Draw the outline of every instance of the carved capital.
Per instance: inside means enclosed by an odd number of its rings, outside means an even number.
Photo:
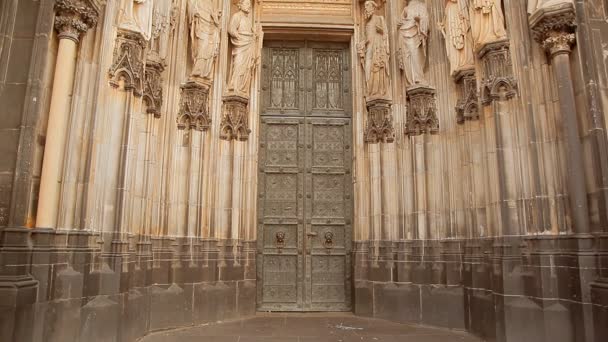
[[[231,141],[231,140],[246,141],[251,131],[248,124],[248,114],[249,110],[248,103],[248,99],[237,95],[225,96],[223,100],[223,108],[222,119],[220,125],[220,139]]]
[[[568,2],[557,5],[539,9],[531,15],[529,19],[530,25],[534,39],[545,49],[551,58],[557,54],[565,53],[569,53],[576,40],[575,29],[576,31],[576,14],[573,4]]]
[[[487,105],[497,100],[501,101],[508,100],[514,97],[517,93],[518,88],[516,79],[513,75],[513,70],[508,39],[487,44],[479,51],[478,56],[482,63],[481,98],[482,104]]]
[[[468,120],[479,120],[479,100],[477,90],[477,83],[475,69],[459,70],[455,75],[455,81],[459,89],[459,98],[456,107],[457,123],[461,124]]]
[[[209,86],[190,81],[181,86],[181,90],[180,109],[177,118],[177,125],[178,129],[194,129],[200,131],[204,131],[208,130],[211,124],[211,120],[208,108],[208,104]]]
[[[113,63],[109,70],[110,84],[117,89],[123,81],[124,83],[124,90],[133,91],[133,95],[142,96],[143,91],[145,68],[145,51],[146,43],[140,34],[129,31],[119,30],[116,40],[113,56]]]
[[[55,6],[56,15],[54,24],[56,31],[57,29],[59,39],[69,39],[78,42],[81,34],[83,34],[89,29],[96,25],[98,14],[97,12],[88,1],[78,0],[55,0]]]
[[[439,131],[439,122],[437,114],[436,97],[436,89],[426,86],[414,86],[407,89],[408,107],[407,116],[405,126],[405,135],[412,136],[424,134],[437,134]]]
[[[366,126],[364,134],[364,138],[366,143],[374,144],[379,143],[392,143],[395,139],[395,131],[393,122],[393,118],[391,110],[391,101],[380,99],[367,102],[367,109],[368,113]]]

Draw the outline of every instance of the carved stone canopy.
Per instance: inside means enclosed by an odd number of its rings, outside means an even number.
[[[366,143],[374,144],[379,143],[392,143],[395,139],[395,132],[391,110],[391,101],[379,99],[377,100],[367,102],[367,109],[368,113],[366,126],[364,134],[364,138]]]
[[[189,81],[181,86],[181,91],[180,108],[177,119],[177,125],[178,129],[194,129],[200,131],[204,131],[208,130],[211,124],[211,120],[208,108],[208,103],[209,87],[192,81]]]
[[[437,113],[436,98],[436,89],[426,86],[414,86],[407,89],[408,107],[407,116],[405,126],[405,135],[412,136],[424,134],[437,134],[439,131],[439,122]]]
[[[237,95],[230,96],[225,96],[223,100],[223,109],[222,118],[220,126],[220,139],[229,141],[232,140],[244,141],[248,140],[249,135],[251,131],[248,124],[249,109],[248,104],[248,99]]]
[[[553,6],[541,8],[535,11],[529,18],[530,25],[534,39],[541,44],[544,49],[546,50],[550,57],[560,53],[569,53],[576,39],[575,33],[576,27],[576,15],[574,5],[569,2],[557,4]]]
[[[54,26],[58,33],[59,39],[69,39],[78,42],[81,34],[85,33],[89,29],[96,25],[98,18],[98,13],[88,0],[56,0],[54,6],[56,13]]]
[[[501,40],[484,45],[478,54],[480,60],[482,65],[481,96],[481,100],[484,105],[488,105],[494,101],[501,100],[508,100],[517,95],[517,82],[513,74],[513,69],[508,40]]]
[[[143,100],[147,108],[147,113],[152,114],[158,119],[161,115],[161,109],[163,101],[162,76],[162,72],[164,71],[164,64],[153,59],[148,59],[146,62],[145,75],[145,79],[143,95]]]
[[[124,81],[124,86],[125,90],[132,90],[134,95],[142,97],[144,84],[145,64],[145,53],[146,43],[140,34],[127,31],[119,30],[117,36],[114,50],[113,63],[109,70],[110,84],[117,89],[121,80]]]
[[[461,124],[468,120],[475,120],[479,119],[479,101],[477,89],[477,83],[475,69],[466,69],[464,70],[460,70],[454,75],[455,81],[459,89],[459,97],[455,110],[456,108],[457,123]]]

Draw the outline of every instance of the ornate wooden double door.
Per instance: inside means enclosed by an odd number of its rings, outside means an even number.
[[[258,246],[257,271],[258,309],[277,311],[349,311],[351,306],[350,253],[351,249],[352,183],[351,167],[352,157],[350,57],[347,45],[304,42],[266,42],[263,52],[258,191]]]

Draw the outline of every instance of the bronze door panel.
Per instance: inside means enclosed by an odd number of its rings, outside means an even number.
[[[304,137],[303,129],[304,125],[300,119],[286,118],[261,118],[258,188],[258,283],[258,302],[262,310],[299,311],[302,305],[302,287],[303,261],[302,257],[303,241],[303,174],[299,171],[303,168],[302,148]]]
[[[258,293],[258,309],[266,311],[348,311],[351,305],[350,263],[352,206],[351,149],[352,138],[350,114],[350,75],[347,71],[348,51],[343,45],[299,42],[266,43],[263,56],[258,189],[258,257],[257,261]]]
[[[350,310],[350,264],[352,201],[351,202],[352,180],[350,171],[351,157],[350,145],[352,132],[349,118],[308,118],[305,132],[306,136],[306,165],[307,169],[305,180],[307,194],[305,204],[306,230],[312,238],[307,241],[305,298],[308,310],[316,311],[331,311]]]

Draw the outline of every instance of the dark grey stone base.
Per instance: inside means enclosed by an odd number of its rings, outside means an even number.
[[[432,241],[405,241],[355,242],[353,256],[354,293],[355,315],[375,317],[403,323],[414,323],[470,331],[488,341],[514,342],[527,341],[580,341],[591,342],[608,341],[608,236],[554,236]]]
[[[50,341],[64,342],[79,341],[134,341],[152,331],[188,326],[251,316],[255,315],[256,279],[248,279],[247,274],[255,274],[255,252],[252,242],[158,238],[139,236],[102,236],[81,232],[55,232],[41,229],[0,229],[0,340],[25,342]]]
[[[134,341],[150,332],[252,316],[256,313],[255,242],[165,238],[125,235],[99,235],[78,231],[57,231],[38,229],[9,228],[0,230],[0,340],[5,341],[34,342],[43,341]],[[538,237],[432,241],[355,242],[353,252],[353,301],[355,314],[405,323],[413,323],[469,331],[488,341],[512,342],[527,341],[573,341],[596,342],[608,340],[608,236],[544,236]]]

